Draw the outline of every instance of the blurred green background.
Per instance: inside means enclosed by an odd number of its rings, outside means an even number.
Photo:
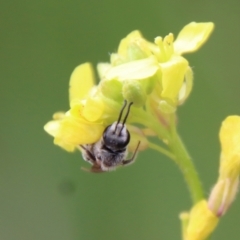
[[[0,240],[84,240],[167,239],[171,240],[180,239],[180,226],[178,215],[181,211],[189,209],[191,202],[186,186],[178,169],[170,160],[152,151],[146,151],[140,154],[135,164],[112,173],[97,175],[80,171],[80,166],[88,166],[81,158],[79,153],[70,154],[53,145],[52,138],[43,131],[43,125],[49,120],[55,111],[68,109],[68,83],[71,72],[79,64],[90,60],[95,64],[100,61],[107,61],[110,53],[116,50],[120,39],[134,29],[140,29],[148,40],[152,40],[157,36],[163,36],[171,32],[176,35],[184,25],[192,21],[213,21],[217,27],[207,44],[197,53],[186,56],[195,72],[195,80],[194,89],[187,103],[179,109],[179,131],[198,169],[207,195],[217,178],[219,154],[219,146],[218,133],[221,122],[228,114],[240,114],[240,69],[239,65],[240,47],[240,0],[204,0],[200,1],[180,0],[150,0],[146,1],[130,0],[113,1],[107,0],[49,0],[45,1],[35,0],[11,1],[0,1],[0,67],[0,105],[1,109],[0,126]],[[240,239],[240,195],[222,219],[211,240]]]

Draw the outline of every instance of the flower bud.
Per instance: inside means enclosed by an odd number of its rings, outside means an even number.
[[[225,214],[225,213],[235,198],[236,194],[238,190],[239,180],[239,178],[233,179],[229,179],[225,178],[227,179],[220,179],[213,188],[210,195],[208,202],[208,205],[211,210],[216,216],[220,217]]]
[[[188,225],[186,231],[186,240],[205,240],[213,231],[216,227],[219,219],[215,215],[208,207],[206,200],[202,200],[196,204],[191,210],[190,212]]]
[[[140,81],[132,80],[133,81],[129,80],[131,81],[125,81],[122,90],[123,98],[127,100],[129,102],[133,102],[135,106],[139,107],[144,105],[146,101],[147,97],[147,96],[146,92],[144,88],[141,84]]]
[[[105,97],[111,99],[112,99],[118,102],[122,102],[123,99],[122,94],[122,90],[123,84],[122,82],[117,80],[118,79],[110,79],[112,80],[101,81],[99,85],[100,89],[100,90]]]
[[[219,172],[220,176],[221,179],[225,178],[236,179],[238,176],[240,172],[240,120],[240,116],[228,116],[223,122],[220,131],[220,138],[222,151],[221,155],[220,168]]]

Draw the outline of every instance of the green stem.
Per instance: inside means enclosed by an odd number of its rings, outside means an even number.
[[[159,123],[153,116],[147,113],[143,109],[135,110],[132,120],[137,122],[153,130],[157,135],[164,143],[168,145],[170,151],[167,150],[159,146],[151,145],[150,147],[166,155],[175,161],[179,167],[185,179],[189,189],[193,203],[196,203],[203,198],[204,195],[201,183],[198,176],[197,172],[191,159],[176,130],[176,123],[175,114],[169,115],[170,124],[168,128]]]
[[[169,144],[169,146],[172,151],[176,157],[176,161],[184,177],[189,189],[193,203],[195,204],[196,203],[204,197],[202,186],[196,170],[192,161],[185,147],[177,133],[175,128],[173,128],[171,134],[171,138]]]
[[[161,140],[166,139],[166,141],[169,137],[169,133],[165,127],[160,124],[159,123],[153,116],[149,114],[145,111],[142,109],[134,109],[134,113],[132,117],[132,122],[139,123],[153,130]]]
[[[176,161],[176,159],[175,155],[171,153],[171,152],[166,149],[151,142],[148,142],[149,147],[165,155],[171,159],[175,161]]]

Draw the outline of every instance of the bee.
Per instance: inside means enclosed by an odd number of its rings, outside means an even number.
[[[117,121],[106,127],[100,140],[93,144],[79,145],[82,149],[82,156],[85,161],[89,162],[92,166],[89,170],[83,169],[91,172],[98,173],[105,172],[113,170],[118,166],[122,165],[125,166],[130,164],[134,162],[140,144],[140,140],[131,158],[126,160],[128,154],[127,149],[130,139],[130,134],[125,124],[129,114],[131,107],[133,103],[129,103],[128,108],[127,105],[127,101],[125,100]],[[121,123],[121,120],[124,110],[127,107],[126,115]]]

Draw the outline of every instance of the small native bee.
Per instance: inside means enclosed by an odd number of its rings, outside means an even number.
[[[93,165],[89,171],[96,173],[104,172],[114,170],[117,166],[130,164],[134,161],[140,142],[138,142],[136,149],[133,155],[130,159],[125,159],[128,153],[127,150],[127,146],[130,140],[130,134],[125,125],[128,116],[131,108],[132,102],[128,105],[126,114],[122,122],[120,122],[124,111],[127,105],[127,101],[125,100],[124,104],[120,112],[118,120],[112,124],[106,127],[100,140],[93,144],[79,145],[82,149],[82,155],[84,159]]]

